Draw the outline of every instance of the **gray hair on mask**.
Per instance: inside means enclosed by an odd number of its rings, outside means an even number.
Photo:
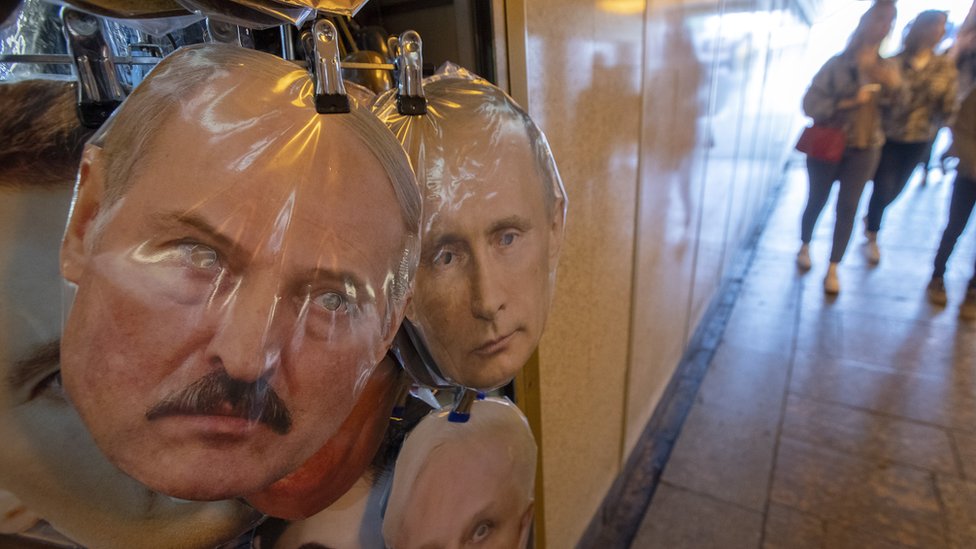
[[[259,84],[307,105],[311,114],[315,115],[312,100],[307,94],[313,85],[306,71],[294,64],[272,55],[235,46],[209,44],[182,47],[159,63],[116,111],[110,119],[88,143],[100,148],[105,160],[105,203],[111,205],[124,195],[134,180],[139,161],[150,149],[156,131],[183,104],[196,98],[208,85],[217,83],[235,73],[245,73],[249,82]],[[390,179],[396,197],[407,236],[403,257],[398,258],[398,270],[392,282],[391,298],[400,302],[408,293],[417,262],[422,201],[411,166],[401,146],[389,129],[366,109],[351,100],[351,112],[343,114],[317,115],[327,116],[360,140],[376,158]],[[290,82],[289,86],[281,86],[281,82]]]
[[[428,104],[428,113],[422,117],[399,115],[395,106],[395,90],[382,94],[375,102],[373,108],[379,118],[387,124],[403,145],[414,164],[420,178],[428,167],[420,164],[444,156],[435,149],[471,144],[457,142],[451,135],[461,132],[477,131],[486,136],[498,135],[500,129],[514,127],[523,130],[533,149],[536,169],[541,182],[545,206],[550,215],[565,215],[567,205],[566,194],[551,149],[543,132],[522,108],[505,92],[488,81],[456,65],[448,63],[433,76],[424,80],[423,88]],[[423,125],[423,131],[417,131],[419,125]],[[430,181],[421,181],[423,186]]]

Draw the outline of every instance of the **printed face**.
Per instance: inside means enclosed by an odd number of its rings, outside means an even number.
[[[4,382],[0,388],[0,405],[4,409],[27,402],[36,388],[36,383],[52,374],[58,367],[43,368],[31,360],[41,347],[57,340],[60,331],[61,281],[58,266],[58,252],[72,193],[69,181],[62,186],[53,188],[0,187],[0,285],[4,289],[0,294],[0,377]],[[28,362],[35,363],[33,369]]]
[[[514,486],[507,452],[472,452],[463,441],[441,445],[432,451],[414,482],[398,526],[389,541],[391,549],[459,549],[463,548],[504,549],[524,548],[527,541],[528,526],[531,520],[531,504],[524,503],[524,488]]]
[[[194,116],[173,116],[163,123],[131,173],[129,190],[113,205],[101,203],[105,174],[104,155],[90,149],[82,171],[82,181],[62,251],[62,274],[79,288],[64,331],[62,354],[64,387],[101,450],[121,469],[157,491],[187,499],[213,500],[257,492],[296,468],[327,442],[350,412],[360,389],[383,355],[399,318],[386,301],[406,236],[390,180],[374,156],[349,130],[326,117],[309,118],[306,107],[224,128],[214,121],[227,114],[218,104],[206,112],[213,131],[207,134]]]
[[[0,294],[0,438],[5,442],[0,457],[0,495],[9,490],[28,511],[7,517],[20,526],[31,526],[22,519],[38,515],[58,525],[59,531],[84,545],[139,544],[150,527],[155,540],[177,546],[192,544],[216,544],[242,532],[260,516],[246,505],[235,502],[190,503],[160,498],[112,466],[92,441],[78,415],[66,399],[60,382],[57,340],[60,336],[63,281],[59,272],[58,255],[71,200],[73,178],[66,178],[63,185],[49,188],[14,187],[0,188],[0,285],[5,289]],[[92,505],[92,498],[98,498],[98,506]]]
[[[0,455],[0,488],[16,490],[19,497],[32,500],[59,480],[47,471],[60,470],[51,466],[53,460],[69,469],[94,470],[98,464],[88,459],[83,448],[67,453],[63,451],[64,440],[54,441],[59,449],[50,451],[46,440],[39,440],[38,433],[58,432],[62,418],[75,416],[61,395],[56,378],[58,367],[56,345],[60,330],[61,280],[58,268],[58,252],[72,193],[68,180],[63,186],[51,188],[0,187],[0,286],[4,287],[0,294],[0,436],[5,442],[5,449]]]
[[[442,181],[428,181],[428,185],[451,190],[425,197],[425,229],[422,242],[422,254],[414,298],[407,315],[420,327],[431,353],[444,376],[458,383],[472,388],[494,388],[510,380],[530,357],[541,337],[550,304],[551,282],[561,231],[562,217],[547,209],[542,178],[536,166],[534,151],[520,126],[506,131],[495,146],[496,160],[471,159],[455,173],[468,177],[451,180],[445,170]]]

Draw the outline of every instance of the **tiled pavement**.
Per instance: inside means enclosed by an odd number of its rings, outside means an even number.
[[[945,309],[929,305],[924,290],[945,219],[951,180],[919,186],[916,179],[887,213],[881,238],[882,264],[873,268],[865,262],[860,221],[841,269],[842,293],[834,299],[823,295],[822,286],[833,223],[832,201],[821,216],[812,246],[814,268],[806,274],[797,271],[793,261],[798,244],[798,224],[806,193],[805,172],[793,169],[764,233],[719,347],[679,437],[633,547],[650,548],[976,548],[976,325],[958,320],[957,312],[976,254],[976,218],[958,244],[945,279],[951,301]],[[865,212],[869,187],[861,201]]]

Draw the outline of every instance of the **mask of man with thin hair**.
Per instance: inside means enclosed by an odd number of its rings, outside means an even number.
[[[362,437],[344,442],[336,453],[378,445],[388,411],[359,400],[392,389],[396,376],[390,366],[380,364],[403,315],[414,267],[421,200],[408,161],[392,134],[368,112],[355,105],[349,114],[323,116],[315,113],[312,82],[304,70],[277,57],[240,48],[212,45],[183,48],[160,63],[130,96],[84,152],[78,189],[61,254],[61,274],[78,289],[66,323],[61,348],[65,388],[100,448],[120,468],[155,490],[181,498],[208,500],[257,494],[293,471],[352,424],[366,429]],[[354,482],[369,463],[370,451],[361,459],[335,463],[328,472]]]

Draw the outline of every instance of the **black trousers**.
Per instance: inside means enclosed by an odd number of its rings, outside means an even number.
[[[947,262],[959,237],[965,228],[976,204],[976,179],[969,178],[958,174],[954,184],[949,210],[949,217],[934,262],[933,278],[940,278],[944,276]],[[974,275],[969,284],[971,288],[976,288],[976,266],[974,266]]]
[[[893,202],[904,188],[917,165],[924,160],[927,164],[926,152],[930,153],[929,142],[904,142],[888,141],[882,148],[881,157],[873,179],[874,183],[868,209],[867,220],[867,231],[876,232],[880,230],[884,209]]]
[[[809,192],[807,204],[801,219],[801,242],[810,243],[815,225],[827,201],[834,182],[839,180],[839,188],[836,206],[836,214],[830,262],[839,262],[844,256],[853,228],[860,197],[869,178],[876,170],[881,148],[861,149],[848,148],[844,153],[842,160],[837,164],[828,163],[807,157],[807,165],[809,180]]]

